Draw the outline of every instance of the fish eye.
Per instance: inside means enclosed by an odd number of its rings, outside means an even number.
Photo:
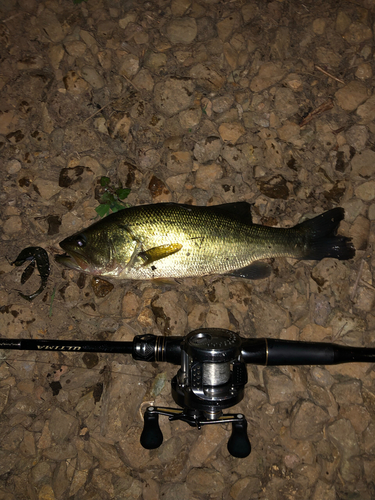
[[[82,248],[86,246],[87,241],[86,237],[82,234],[77,236],[76,242],[79,247]]]

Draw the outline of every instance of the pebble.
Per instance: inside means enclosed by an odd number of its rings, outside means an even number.
[[[209,165],[200,165],[195,175],[195,186],[198,188],[203,189],[207,191],[212,188],[214,182],[222,177],[223,173],[222,167],[219,165],[214,163]]]
[[[345,134],[348,144],[355,148],[355,150],[359,151],[363,151],[369,138],[369,134],[366,126],[362,125],[354,125],[348,129]]]
[[[225,487],[225,482],[220,473],[211,469],[207,468],[192,468],[188,474],[186,478],[186,484],[190,491],[197,494],[204,495],[210,494],[211,495],[215,495],[221,494]]]
[[[270,62],[262,65],[259,70],[258,75],[251,80],[250,89],[254,92],[260,92],[273,85],[279,81],[284,77],[285,73],[281,66],[275,63]]]
[[[357,109],[360,105],[368,99],[367,89],[361,82],[355,81],[351,81],[347,85],[336,92],[335,95],[338,104],[343,110],[348,111],[353,111]]]
[[[227,143],[236,144],[236,143],[242,135],[244,135],[245,131],[244,127],[238,123],[222,123],[219,128],[219,133],[222,140]]]
[[[190,17],[184,17],[182,18],[173,19],[167,26],[166,31],[167,36],[169,40],[172,44],[190,44],[194,40],[197,35],[197,24],[195,19]]]
[[[366,202],[371,201],[375,198],[375,181],[371,180],[363,183],[357,186],[354,191],[356,196],[357,196],[362,200]]]
[[[318,438],[319,434],[322,433],[324,424],[329,420],[329,416],[326,410],[319,406],[308,400],[301,400],[296,405],[293,410],[290,432],[293,439],[308,440],[313,440]]]
[[[375,96],[371,96],[363,104],[359,106],[356,112],[357,114],[360,118],[360,124],[367,124],[371,122],[374,115],[375,107]]]
[[[193,101],[194,95],[194,86],[191,80],[184,80],[170,79],[163,83],[155,84],[154,91],[155,104],[159,110],[169,117],[170,117],[190,107]]]
[[[0,35],[5,50],[0,75],[3,102],[0,114],[0,153],[4,170],[2,189],[2,237],[0,327],[10,337],[132,341],[135,334],[183,335],[196,328],[229,328],[248,338],[264,337],[369,346],[374,325],[373,259],[371,253],[375,215],[374,155],[372,144],[375,99],[371,94],[373,28],[369,9],[351,5],[350,9],[327,2],[324,12],[309,4],[309,15],[283,9],[283,2],[234,2],[175,0],[154,6],[146,2],[135,6],[91,0],[74,6],[71,2],[8,0],[2,6],[6,20]],[[201,497],[237,499],[290,497],[331,500],[352,494],[368,500],[375,471],[373,458],[375,445],[373,374],[366,363],[303,367],[249,367],[244,400],[231,411],[245,413],[253,450],[247,459],[233,459],[226,450],[231,425],[203,426],[200,432],[184,423],[159,417],[165,441],[158,450],[144,450],[140,445],[144,407],[153,404],[175,407],[169,384],[179,367],[139,362],[126,355],[3,351],[0,367],[0,411],[3,416],[2,449],[0,453],[1,495],[5,498],[29,498],[31,490],[36,499],[89,498],[196,500]],[[96,220],[97,187],[102,175],[110,178],[112,185],[132,188],[127,201],[132,205],[167,202],[209,205],[245,201],[251,204],[254,223],[289,227],[306,217],[340,205],[347,211],[339,232],[352,237],[358,253],[351,261],[302,262],[283,258],[273,259],[271,277],[257,281],[213,276],[163,283],[104,280],[52,265],[58,242]],[[50,253],[51,275],[44,293],[29,305],[17,293],[23,269],[8,265],[21,249],[38,244]],[[328,95],[334,95],[334,109],[315,114]],[[332,76],[345,80],[344,85],[315,69],[312,59]],[[38,272],[30,279],[39,286]],[[361,280],[356,283],[363,256]],[[299,126],[307,115],[311,122]]]

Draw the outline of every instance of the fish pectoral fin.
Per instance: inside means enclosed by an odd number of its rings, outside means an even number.
[[[184,245],[177,243],[173,243],[171,244],[167,244],[152,248],[141,252],[137,255],[145,262],[141,265],[145,266],[153,263],[154,262],[167,257],[181,250]]]
[[[253,280],[262,279],[269,277],[271,273],[272,269],[270,265],[266,263],[257,261],[243,268],[235,270],[227,274],[231,276],[240,277]]]

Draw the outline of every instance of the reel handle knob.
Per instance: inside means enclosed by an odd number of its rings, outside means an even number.
[[[150,406],[152,407],[148,407],[144,415],[144,425],[143,430],[141,434],[140,441],[141,444],[144,448],[149,450],[158,448],[163,442],[163,435],[160,429],[158,419],[159,416],[154,407]]]
[[[245,458],[250,454],[251,450],[251,445],[247,433],[247,422],[243,414],[238,414],[237,416],[238,420],[232,422],[232,433],[227,446],[229,453],[233,456],[237,458]]]

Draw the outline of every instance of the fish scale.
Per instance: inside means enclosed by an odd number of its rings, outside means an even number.
[[[170,203],[131,207],[110,215],[59,243],[67,254],[56,257],[57,261],[72,268],[82,270],[88,273],[127,279],[179,278],[218,274],[232,274],[254,279],[266,277],[269,273],[265,265],[257,261],[265,258],[286,256],[301,259],[320,259],[327,257],[346,259],[353,257],[355,251],[349,239],[335,234],[338,226],[344,215],[343,208],[336,208],[291,228],[276,228],[252,224],[250,206],[246,201],[218,206],[200,207]]]

